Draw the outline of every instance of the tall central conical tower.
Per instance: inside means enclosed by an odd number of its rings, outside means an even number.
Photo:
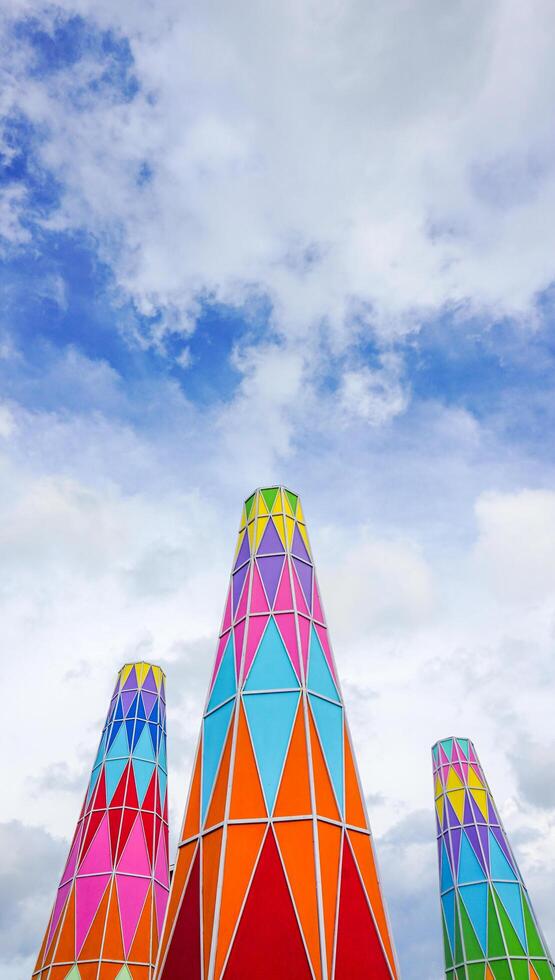
[[[392,980],[397,974],[368,825],[300,501],[296,495],[278,486],[256,491],[245,503],[174,874],[156,974],[163,980],[222,978],[226,980],[300,980],[317,978]]]

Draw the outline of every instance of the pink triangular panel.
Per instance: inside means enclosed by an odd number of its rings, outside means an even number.
[[[265,612],[269,612],[269,608],[258,569],[255,563],[253,575],[253,580],[251,596],[251,604],[250,609],[251,613]]]
[[[301,679],[301,675],[296,631],[295,618],[293,613],[276,614],[275,619],[298,678]]]
[[[231,588],[230,586],[228,593],[225,610],[223,623],[222,628],[222,632],[226,631],[230,628],[231,624]]]
[[[291,588],[289,566],[289,561],[286,559],[283,570],[280,584],[277,593],[274,606],[274,611],[288,611],[294,609]]]
[[[71,880],[65,884],[59,887],[56,897],[55,904],[46,946],[47,950],[53,935],[56,929],[71,886]]]
[[[168,896],[168,890],[162,886],[155,882],[154,887],[155,905],[158,934],[161,935],[162,924],[164,919]]]
[[[111,871],[112,867],[108,814],[106,813],[100,825],[83,861],[80,866],[79,874],[98,874]]]
[[[76,881],[76,954],[78,957],[111,876],[107,874],[93,876],[79,877]]]
[[[330,648],[327,629],[315,623],[315,627],[326,657],[327,662],[335,681],[337,681],[337,677]]]
[[[150,875],[150,868],[144,833],[140,816],[138,814],[124,848],[123,853],[118,865],[117,872]]]
[[[264,630],[269,618],[268,616],[255,616],[250,618],[247,638],[245,662],[244,678],[246,678],[248,671],[253,660]]]
[[[235,619],[239,620],[246,616],[247,609],[247,605],[249,590],[249,577],[248,574],[246,579],[239,604],[236,614]]]
[[[321,604],[318,587],[315,582],[314,588],[313,617],[318,621],[325,624],[325,620],[322,609]]]
[[[234,627],[235,658],[236,662],[236,676],[239,677],[242,653],[243,649],[243,643],[246,620],[244,619]]]
[[[452,765],[457,774],[461,780],[462,781],[464,781],[464,776],[462,768],[460,764],[460,762],[456,762]]]
[[[75,870],[77,859],[82,837],[83,828],[84,824],[81,822],[78,829],[61,879],[62,884],[72,878]]]
[[[299,616],[298,619],[301,644],[301,653],[303,661],[305,676],[306,677],[307,673],[308,653],[309,647],[310,625],[310,621],[303,616]]]
[[[127,956],[129,952],[150,884],[151,879],[117,874],[116,879],[125,954]]]
[[[469,760],[477,765],[478,765],[478,761],[473,748],[472,743],[469,743]]]
[[[164,833],[160,832],[159,842],[155,865],[154,876],[159,883],[168,886],[169,882],[168,877],[168,863],[165,846]]]
[[[449,765],[449,760],[443,748],[440,743],[439,750],[439,758],[442,765]]]
[[[215,663],[212,678],[210,684],[210,689],[212,689],[218,670],[220,664],[229,638],[229,632],[225,632],[219,639]]]
[[[309,611],[306,602],[303,591],[299,582],[296,572],[293,573],[293,574],[296,603],[298,611],[307,615],[309,615]]]

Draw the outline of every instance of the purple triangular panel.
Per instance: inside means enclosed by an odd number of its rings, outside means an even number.
[[[444,806],[443,820],[443,824],[442,828],[443,832],[446,832],[448,828],[448,814],[447,805]]]
[[[157,700],[157,694],[145,691],[143,687],[142,698],[145,709],[146,716],[149,717],[152,710]]]
[[[121,696],[121,699],[124,715],[127,715],[136,695],[136,691],[132,690],[133,691],[124,691]]]
[[[488,798],[489,816],[489,822],[493,825],[500,826],[500,821],[496,810],[490,795]]]
[[[470,804],[468,792],[465,792],[464,820],[464,825],[470,824],[474,824],[474,819],[472,809]]]
[[[156,683],[152,669],[150,668],[144,682],[143,687],[143,691],[147,691],[157,695],[157,690]]]
[[[136,674],[135,667],[133,667],[130,672],[128,677],[125,683],[122,688],[122,691],[128,691],[133,689],[137,690],[137,679]]]
[[[446,798],[446,810],[448,811],[449,827],[460,827],[460,821],[453,807],[448,798]]]
[[[466,827],[466,832],[481,866],[484,872],[488,872],[487,871],[480,846],[478,834],[476,829],[474,826]]]
[[[250,556],[249,541],[247,533],[245,531],[244,536],[237,558],[235,565],[235,568],[238,568],[246,562]]]
[[[235,613],[237,608],[248,569],[248,564],[246,564],[233,574],[233,612]]]
[[[478,832],[482,847],[483,852],[485,859],[488,870],[489,868],[489,849],[488,830],[487,826],[483,825],[478,825]]]
[[[470,800],[476,824],[484,824],[485,819],[478,806],[474,798],[469,795]]]
[[[257,559],[259,569],[268,600],[270,607],[273,606],[281,573],[285,559],[284,556],[272,556],[268,557],[262,557]]]
[[[293,556],[293,561],[304,595],[309,611],[312,609],[312,585],[313,571],[311,566],[300,560],[294,557]]]
[[[283,554],[285,550],[273,521],[270,519],[267,525],[259,545],[258,548],[258,554],[268,554],[279,553]]]
[[[309,562],[310,562],[310,557],[297,525],[295,525],[292,546],[292,554],[297,557]]]

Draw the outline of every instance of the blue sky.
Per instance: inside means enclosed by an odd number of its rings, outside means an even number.
[[[174,829],[182,811],[241,501],[256,486],[280,480],[299,490],[307,513],[405,980],[438,980],[442,973],[428,747],[455,727],[477,744],[551,944],[555,945],[555,840],[550,775],[555,758],[552,730],[555,546],[554,420],[555,144],[552,136],[555,75],[548,39],[555,24],[550,3],[425,3],[409,7],[404,2],[236,5],[120,4],[71,0],[51,5],[15,0],[0,16],[3,81],[0,105],[0,553],[5,650],[2,684],[15,692],[7,723],[20,726],[17,704],[25,698],[30,721],[21,736],[0,832],[14,860],[3,878],[2,976],[18,978],[28,970],[48,912],[114,672],[130,656],[145,655],[166,665],[173,687],[171,796]]]

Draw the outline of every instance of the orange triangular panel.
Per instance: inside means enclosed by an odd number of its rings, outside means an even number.
[[[202,887],[204,963],[205,977],[208,972],[215,907],[223,829],[219,829],[202,837]]]
[[[97,980],[98,964],[97,962],[93,963],[82,963],[80,959],[79,964],[79,971],[81,980]]]
[[[326,937],[326,948],[328,964],[328,973],[330,977],[333,956],[337,901],[339,881],[339,870],[342,832],[340,827],[318,821],[318,834],[323,911]]]
[[[151,935],[152,903],[152,886],[150,886],[141,914],[139,921],[129,954],[128,959],[134,961],[141,963],[150,963]]]
[[[221,973],[250,879],[259,853],[266,828],[265,824],[229,825],[227,838],[225,858],[225,868],[220,910],[215,970],[215,978],[219,978]]]
[[[304,706],[302,700],[299,705],[276,803],[274,812],[276,816],[297,816],[312,813],[305,727],[304,722]]]
[[[228,734],[227,739],[218,774],[216,780],[211,801],[206,820],[205,827],[208,828],[222,822],[224,818],[227,794],[232,740],[234,727],[231,723]]]
[[[358,780],[351,749],[349,735],[345,728],[344,738],[345,752],[345,780],[346,822],[351,825],[365,829],[367,828],[367,823]]]
[[[309,720],[311,740],[311,748],[317,811],[318,815],[339,821],[340,818],[327,768],[313,721],[309,714]]]
[[[63,962],[73,962],[75,957],[75,885],[72,885],[71,894],[65,911],[63,924],[60,932],[55,955],[56,960]]]
[[[109,889],[106,889],[84,943],[79,953],[79,960],[99,959],[100,957],[109,896]]]
[[[202,753],[199,745],[187,808],[182,831],[181,839],[186,840],[198,834],[200,825],[200,796],[201,774],[201,759]]]
[[[121,963],[102,963],[100,966],[99,976],[98,974],[99,980],[115,980],[118,974],[121,970]]]
[[[313,832],[313,820],[277,822],[274,827],[299,920],[311,961],[316,980],[322,976],[320,956],[320,948]]]
[[[111,896],[106,925],[106,930],[103,948],[103,957],[123,961],[125,958],[124,953],[120,919],[116,887],[114,882],[111,887]]]
[[[267,815],[252,745],[245,717],[244,709],[241,704],[238,726],[231,801],[230,806],[230,819],[245,819],[263,817]]]
[[[380,936],[390,962],[395,963],[389,935],[389,931],[376,870],[375,862],[370,835],[354,831],[348,831],[348,835],[371,907]]]

